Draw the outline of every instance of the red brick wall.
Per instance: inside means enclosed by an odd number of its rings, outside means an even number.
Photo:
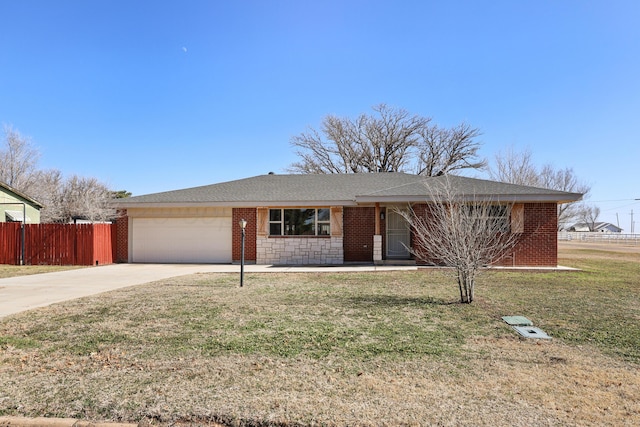
[[[112,240],[112,243],[115,247],[115,252],[113,262],[120,263],[124,263],[128,262],[128,218],[126,210],[120,211],[116,223],[115,239]]]
[[[373,262],[373,237],[375,233],[375,207],[345,207],[343,211],[343,238],[344,262]],[[380,224],[383,240],[383,258],[385,258],[385,221],[381,219]],[[381,212],[385,212],[384,208],[381,208]]]
[[[240,220],[244,219],[248,222],[245,231],[245,261],[256,262],[257,216],[256,208],[234,208],[232,215],[232,260],[235,262],[241,262],[241,257],[242,233],[239,224]]]
[[[557,266],[557,203],[529,203],[524,205],[524,231],[518,243],[514,248],[512,258],[507,258],[500,263],[504,265],[527,266],[548,266],[553,267]]]
[[[502,266],[522,266],[537,267],[550,266],[555,267],[557,263],[557,205],[553,203],[526,203],[524,207],[524,231],[515,247],[495,264]],[[426,205],[422,204],[413,207],[417,215],[426,216],[428,210]],[[424,260],[418,260],[418,263],[424,263]],[[416,244],[412,237],[412,245]]]
[[[383,260],[387,258],[386,249],[386,216],[388,212],[386,208],[382,207],[381,207],[379,211],[385,215],[385,219],[381,219],[380,222],[380,232],[382,236],[382,256]]]
[[[415,236],[414,230],[412,227],[411,232],[411,246],[413,250],[417,252],[417,256],[412,255],[416,260],[416,264],[438,264],[437,260],[433,259],[429,254],[426,254],[424,249],[418,248]],[[416,216],[422,218],[426,217],[429,213],[426,204],[419,204],[411,206]]]

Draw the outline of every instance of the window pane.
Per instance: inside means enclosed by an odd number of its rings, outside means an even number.
[[[269,221],[281,221],[281,209],[270,209],[269,214]]]
[[[318,214],[318,221],[330,221],[330,209],[324,208],[323,209],[319,209],[317,210]]]
[[[318,235],[330,235],[330,224],[328,223],[322,223],[318,224]]]
[[[488,214],[488,216],[495,217],[501,216],[500,213],[500,206],[496,206],[492,205],[487,208]]]
[[[269,234],[272,235],[282,235],[282,232],[281,223],[277,222],[275,223],[270,223],[269,226]]]
[[[284,235],[315,235],[315,209],[284,209],[284,228],[285,226]]]

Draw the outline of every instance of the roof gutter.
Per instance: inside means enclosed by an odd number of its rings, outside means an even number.
[[[475,195],[460,195],[456,200],[472,202],[472,201],[504,203],[559,203],[557,204],[569,203],[581,200],[583,195],[578,193],[565,193],[556,197],[546,194],[531,195],[513,194],[505,194],[497,195],[493,194]],[[409,196],[357,196],[355,201],[359,204],[380,202],[378,203],[408,203],[435,202],[443,200],[432,196],[419,196],[411,195]]]

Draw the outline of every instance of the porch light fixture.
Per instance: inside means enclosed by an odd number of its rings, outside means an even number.
[[[380,219],[383,220],[385,219],[385,213],[386,212],[382,211],[380,213]]]
[[[239,225],[241,229],[242,234],[241,245],[241,264],[240,283],[240,287],[243,287],[244,272],[245,250],[245,230],[247,225],[247,221],[244,219],[239,220]]]

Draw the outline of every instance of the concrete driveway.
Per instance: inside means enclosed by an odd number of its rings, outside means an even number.
[[[64,301],[122,288],[189,274],[210,272],[231,273],[240,273],[240,265],[228,265],[205,264],[201,265],[181,264],[115,264],[109,265],[57,272],[0,279],[0,318],[24,311]],[[245,265],[245,273],[265,272],[364,271],[397,270],[397,269],[414,270],[417,267],[354,266],[316,267],[276,267],[268,265]]]

